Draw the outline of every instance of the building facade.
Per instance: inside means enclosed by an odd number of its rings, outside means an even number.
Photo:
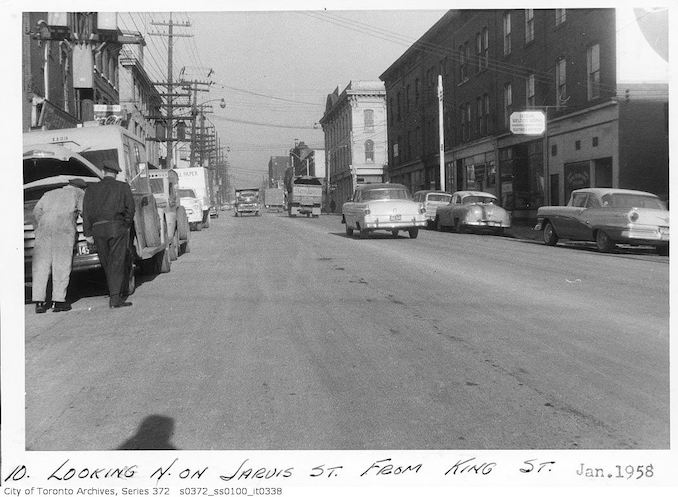
[[[623,106],[618,93],[616,75],[616,32],[615,9],[513,9],[450,11],[381,75],[387,95],[389,172],[392,181],[406,184],[413,191],[424,188],[440,188],[437,77],[443,75],[443,103],[445,186],[448,191],[473,189],[494,193],[515,218],[532,218],[540,205],[567,203],[570,190],[582,186],[642,187],[661,194],[662,184],[636,181],[624,154],[629,151],[629,143],[621,143],[620,122],[633,120],[632,114],[649,112],[638,99],[635,106]],[[544,114],[545,129],[536,136],[511,132],[511,115],[527,111]],[[647,143],[627,134],[634,150],[656,163],[649,169],[668,171],[668,161],[654,157]],[[668,146],[663,118],[650,126]]]
[[[325,112],[320,122],[325,135],[325,158],[329,182],[329,202],[335,201],[333,205],[340,206],[351,197],[356,185],[366,183],[375,183],[385,181],[385,170],[387,165],[386,134],[386,93],[382,81],[351,81],[340,95],[338,87],[327,97]]]

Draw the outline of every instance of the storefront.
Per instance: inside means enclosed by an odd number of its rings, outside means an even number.
[[[543,148],[543,139],[514,144],[510,146],[499,148],[499,162],[501,197],[501,204],[504,208],[513,212],[514,217],[523,218],[528,218],[532,217],[537,208],[544,205],[545,200]]]

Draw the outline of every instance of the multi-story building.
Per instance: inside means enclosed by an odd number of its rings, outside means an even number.
[[[325,158],[329,176],[330,201],[334,200],[334,204],[339,206],[352,196],[353,190],[357,184],[381,182],[385,180],[385,168],[387,164],[386,135],[386,105],[384,84],[380,81],[351,81],[340,95],[338,87],[327,96],[325,112],[320,122],[325,135]]]
[[[531,218],[539,205],[565,203],[572,189],[583,186],[607,186],[641,188],[661,194],[668,192],[668,136],[664,112],[658,113],[647,131],[659,138],[651,143],[628,132],[634,114],[644,115],[663,103],[655,98],[648,108],[640,97],[635,99],[635,106],[627,105],[618,96],[616,68],[616,32],[615,9],[514,9],[510,10],[454,10],[446,14],[381,75],[387,92],[389,173],[393,181],[407,184],[412,190],[440,187],[437,77],[443,75],[443,105],[445,184],[447,190],[478,189],[496,194],[515,217]],[[511,114],[536,110],[544,115],[545,130],[536,136],[511,132]],[[627,154],[632,151],[636,158],[643,156],[643,166],[634,165]],[[644,181],[637,174],[639,166],[643,169]]]
[[[120,53],[119,90],[121,114],[125,119],[121,122],[126,125],[127,129],[146,143],[148,162],[154,166],[159,166],[160,160],[160,151],[159,142],[155,141],[157,135],[156,122],[161,120],[161,115],[163,101],[159,92],[149,77],[143,65],[143,45],[136,46],[125,46]]]
[[[285,172],[290,165],[289,156],[271,156],[268,165],[268,176],[269,186],[272,187],[282,188],[284,184]]]

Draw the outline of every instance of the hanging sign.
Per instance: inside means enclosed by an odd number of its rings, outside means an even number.
[[[513,112],[510,117],[510,131],[515,134],[530,135],[539,135],[543,134],[546,128],[546,124],[545,113],[538,111],[525,111],[521,112]]]

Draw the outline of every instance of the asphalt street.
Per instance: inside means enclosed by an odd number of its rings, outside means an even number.
[[[669,259],[644,250],[623,250],[604,255],[583,244],[553,247],[518,238],[422,231],[417,239],[377,232],[370,239],[347,238],[339,217],[293,218],[274,213],[242,218],[223,211],[208,230],[191,233],[191,251],[172,263],[172,272],[141,280],[128,308],[111,310],[102,286],[79,279],[71,294],[76,298],[71,312],[35,315],[31,304],[26,304],[26,445],[28,450],[109,450],[142,440],[161,449],[665,449],[669,447]]]

